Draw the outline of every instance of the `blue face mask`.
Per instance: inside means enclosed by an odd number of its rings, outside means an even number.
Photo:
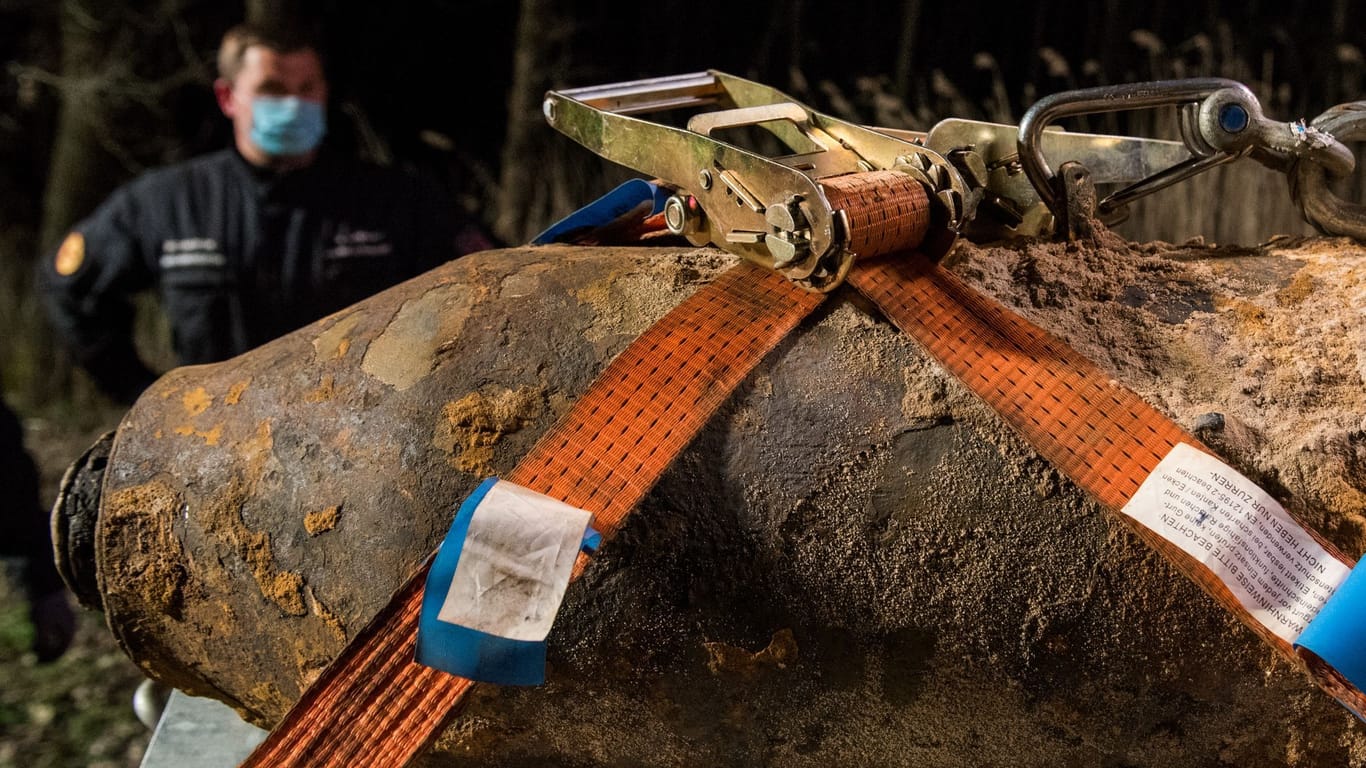
[[[258,96],[252,100],[252,123],[250,133],[250,140],[265,153],[271,156],[294,156],[306,154],[318,146],[326,132],[326,120],[324,108],[320,102],[304,100],[297,97],[282,97]]]

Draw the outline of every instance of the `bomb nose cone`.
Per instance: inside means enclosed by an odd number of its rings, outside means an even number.
[[[103,605],[96,578],[95,538],[104,474],[115,433],[111,431],[104,434],[65,471],[51,515],[51,523],[55,563],[62,578],[84,608],[102,611]]]

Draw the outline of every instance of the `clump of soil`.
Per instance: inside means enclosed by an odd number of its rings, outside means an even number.
[[[1102,230],[1093,243],[1060,243],[1031,239],[983,247],[961,245],[947,260],[953,270],[1070,343],[1105,370],[1123,373],[1120,380],[1225,455],[1228,461],[1276,495],[1294,497],[1289,507],[1350,555],[1366,551],[1366,360],[1366,330],[1359,308],[1366,305],[1366,248],[1344,238],[1279,239],[1254,247],[1129,242]]]

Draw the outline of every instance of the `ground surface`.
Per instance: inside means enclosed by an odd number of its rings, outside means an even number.
[[[60,660],[40,666],[28,648],[32,634],[25,603],[14,576],[14,567],[0,570],[0,724],[0,768],[117,768],[138,766],[151,734],[136,718],[131,705],[133,693],[143,676],[115,644],[101,614],[79,610],[79,629],[73,646]],[[43,474],[44,503],[50,502],[64,467],[118,418],[116,413],[83,414],[80,419],[26,419],[26,441]]]

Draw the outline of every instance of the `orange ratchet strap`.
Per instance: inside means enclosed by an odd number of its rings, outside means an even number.
[[[1250,91],[1231,80],[1196,80],[1141,84],[1060,94],[1037,103],[1019,127],[946,120],[924,134],[868,128],[817,112],[773,88],[715,70],[549,92],[542,105],[549,125],[602,157],[659,180],[674,193],[663,205],[669,230],[696,244],[711,243],[819,290],[832,290],[846,280],[870,297],[902,330],[914,337],[1076,484],[1117,513],[1144,539],[1285,656],[1303,664],[1318,683],[1366,721],[1366,698],[1314,653],[1321,653],[1355,681],[1366,681],[1365,573],[1354,574],[1350,561],[1189,435],[1059,341],[960,283],[930,262],[976,224],[987,239],[1016,235],[1043,231],[1053,219],[1086,218],[1087,183],[1075,199],[1079,211],[1061,210],[1049,159],[1043,150],[1044,124],[1061,115],[1180,104],[1187,115],[1218,111],[1220,121],[1194,145],[1185,131],[1187,157],[1165,165],[1162,144],[1128,137],[1074,135],[1069,147],[1054,145],[1052,155],[1101,168],[1125,159],[1109,182],[1133,182],[1108,202],[1210,166],[1211,152],[1228,160],[1250,147],[1286,162],[1294,156],[1350,168],[1350,151],[1324,131],[1299,125],[1273,139],[1244,121],[1224,124],[1225,114],[1263,120]],[[780,147],[772,154],[724,132],[739,128],[766,130]],[[933,224],[924,243],[904,238],[902,223],[927,213]],[[639,116],[660,112],[684,113],[682,119],[657,124]],[[1011,157],[1024,163],[1027,180],[1004,170]],[[1165,170],[1126,176],[1148,162]],[[976,217],[983,204],[992,216]]]
[[[848,215],[852,237],[883,251],[854,262],[846,279],[946,368],[1001,415],[1035,450],[1112,512],[1119,512],[1173,447],[1181,443],[1209,452],[1192,436],[1055,337],[969,287],[924,256],[908,251],[924,234],[926,197],[882,173],[822,186]],[[506,479],[596,514],[594,526],[609,537],[716,409],[765,354],[821,302],[823,295],[804,290],[769,270],[742,264],[703,288],[628,346]],[[473,683],[412,662],[425,566],[299,701],[244,766],[402,766],[433,741]],[[1215,574],[1169,541],[1124,514],[1118,514],[1137,534],[1283,655],[1307,669],[1317,684],[1357,712],[1366,711],[1366,697],[1315,656],[1296,649],[1258,622]],[[1306,528],[1329,555],[1349,568],[1354,562]],[[587,563],[581,555],[574,574]]]
[[[595,528],[609,539],[670,464],[752,369],[825,298],[805,290],[773,272],[743,262],[691,295],[619,354],[564,417],[545,434],[505,479],[593,513]],[[412,661],[428,564],[409,580],[388,605],[311,686],[267,738],[243,763],[244,768],[287,766],[307,767],[403,766],[437,737],[473,683]],[[579,574],[588,560],[580,554],[574,573]]]
[[[1050,463],[1129,526],[1131,530],[1290,661],[1306,668],[1317,685],[1356,712],[1366,712],[1366,697],[1324,661],[1277,636],[1256,620],[1214,573],[1166,539],[1121,511],[1156,466],[1180,442],[1214,455],[1210,449],[1057,338],[973,289],[945,270],[918,256],[858,263],[847,281],[876,304],[899,329],[916,340],[947,370],[981,398]],[[1301,526],[1328,554],[1349,568],[1356,564],[1309,527]]]

